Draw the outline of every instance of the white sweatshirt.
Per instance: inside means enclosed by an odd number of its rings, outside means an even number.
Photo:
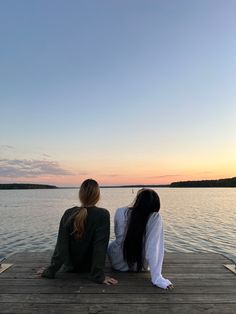
[[[145,245],[144,248],[144,270],[150,269],[152,283],[158,287],[166,289],[171,283],[169,280],[162,277],[162,267],[164,255],[164,238],[163,225],[160,213],[154,212],[149,218],[146,227],[146,232],[144,240]],[[127,212],[128,208],[124,207],[125,208],[117,208],[114,219],[115,231],[116,240],[110,243],[108,249],[108,255],[111,262],[113,268],[120,271],[128,271],[129,267],[123,257],[123,245],[124,237],[126,232],[126,228],[128,220]]]

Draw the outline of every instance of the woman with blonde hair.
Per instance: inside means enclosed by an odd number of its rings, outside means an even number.
[[[138,192],[135,200],[133,206],[129,207],[118,208],[115,214],[115,233],[116,239],[109,246],[108,251],[108,255],[113,268],[120,271],[134,271],[138,272],[150,269],[152,284],[160,288],[167,289],[172,289],[173,287],[172,283],[167,279],[162,276],[162,266],[164,255],[164,236],[162,219],[159,212],[160,208],[160,202],[158,194],[153,189],[143,189]]]
[[[52,257],[50,266],[45,269],[38,272],[43,278],[54,278],[56,273],[61,267],[63,265],[65,271],[78,272],[90,272],[91,279],[98,283],[103,283],[108,285],[118,283],[115,279],[108,276],[105,276],[104,271],[107,247],[108,246],[110,229],[110,217],[109,213],[106,209],[98,207],[96,205],[100,198],[100,191],[98,183],[92,179],[87,179],[82,184],[79,191],[79,198],[81,203],[80,207],[74,207],[66,210],[61,219],[56,246]]]

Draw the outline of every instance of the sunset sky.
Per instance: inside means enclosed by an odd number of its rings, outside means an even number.
[[[92,177],[102,184],[162,184],[183,180],[222,178],[236,176],[236,0],[231,0],[171,0],[154,1],[124,0],[89,1],[67,0],[10,0],[0,2],[0,158],[0,183],[26,182],[55,184],[59,186],[78,186],[84,178]]]

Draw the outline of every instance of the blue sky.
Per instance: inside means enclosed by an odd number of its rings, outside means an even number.
[[[236,2],[231,0],[169,1],[23,1],[10,0],[0,2],[0,102],[1,110],[0,141],[1,145],[0,182],[28,181],[46,182],[69,185],[78,183],[86,176],[96,177],[102,183],[164,183],[179,179],[195,179],[234,176],[236,171],[235,127],[236,109],[236,74],[236,24],[235,20]],[[38,168],[42,163],[49,173]],[[23,171],[27,165],[29,176]]]

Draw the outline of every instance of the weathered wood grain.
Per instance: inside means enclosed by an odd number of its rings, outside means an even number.
[[[1,305],[0,314],[8,314],[12,313],[19,314],[31,314],[35,313],[42,314],[56,314],[60,313],[67,314],[75,313],[84,314],[93,314],[97,313],[102,314],[135,314],[155,314],[159,313],[166,314],[182,314],[189,313],[193,314],[206,313],[217,314],[221,313],[228,314],[236,314],[236,304],[214,304],[210,303],[206,304],[138,304],[132,304],[132,306],[125,304],[111,304],[113,305],[101,304],[99,303],[95,305],[93,304],[89,305],[81,304],[39,304],[29,303],[25,304],[19,303],[9,304],[5,303]]]
[[[62,286],[66,288],[69,287],[76,287],[83,285],[91,289],[95,287],[100,287],[107,288],[102,285],[96,285],[92,282],[88,281],[87,277],[81,278],[83,277],[72,277],[70,278],[67,277],[63,278],[59,278],[52,280],[43,279],[39,278],[27,279],[16,279],[12,278],[8,279],[2,278],[0,280],[0,287],[9,286],[44,286],[53,288],[58,286]],[[222,289],[227,286],[231,286],[236,288],[236,282],[235,278],[225,279],[211,279],[207,280],[203,279],[184,279],[180,278],[175,280],[175,287],[183,287],[181,286],[187,287],[191,290],[191,287],[221,287]],[[148,280],[143,280],[143,278],[138,278],[138,276],[135,280],[135,287],[139,287],[144,288],[152,286],[151,282]],[[134,282],[130,280],[123,280],[119,282],[119,285],[109,287],[109,289],[116,287],[121,287],[122,290],[124,286],[125,287],[134,287]]]
[[[147,286],[123,286],[119,285],[112,287],[107,288],[102,285],[86,286],[88,285],[72,285],[74,286],[66,285],[58,285],[54,284],[53,286],[49,285],[28,285],[20,286],[20,294],[38,294],[36,293],[44,294],[69,294],[73,293],[82,294],[124,294],[124,293],[131,294],[159,294],[168,293],[164,290],[151,285]],[[174,294],[205,294],[209,293],[209,286],[179,286],[175,284],[175,289],[169,293]],[[236,284],[232,284],[227,286],[210,286],[211,293],[218,294],[222,294],[222,290],[227,294],[231,293],[235,294]],[[19,285],[8,285],[1,286],[1,294],[19,294]]]
[[[166,303],[170,304],[177,303],[175,304],[190,303],[216,303],[224,304],[231,303],[236,304],[236,299],[234,293],[227,294],[223,293],[219,294],[218,293],[196,294],[175,294],[170,291],[166,291],[162,294],[151,293],[147,294],[129,294],[125,293],[117,294],[110,294],[108,295],[104,293],[84,294],[79,293],[61,294],[48,294],[36,293],[24,294],[20,293],[16,294],[0,294],[0,303],[45,303],[49,304],[53,303],[62,304],[69,304],[73,303],[86,304],[95,304],[99,303],[104,304],[111,304],[115,303],[124,304],[161,304]]]
[[[69,313],[127,313],[146,313],[150,314],[163,313],[232,313],[236,314],[236,276],[225,268],[222,264],[229,263],[229,259],[221,255],[213,253],[166,253],[164,263],[163,274],[175,284],[175,289],[171,291],[166,291],[153,286],[150,281],[150,276],[149,272],[139,273],[124,273],[112,271],[108,262],[105,270],[119,280],[119,285],[110,287],[89,281],[88,274],[68,273],[58,273],[55,280],[36,278],[36,270],[49,264],[52,251],[46,252],[24,252],[11,255],[7,261],[14,264],[10,269],[0,275],[0,313],[56,313],[60,314]]]
[[[202,262],[203,261],[210,261],[214,262],[221,261],[228,261],[230,260],[221,254],[215,253],[195,253],[173,252],[168,252],[170,253],[165,253],[165,263],[186,263],[196,261]],[[8,257],[8,261],[13,260],[18,262],[20,261],[31,262],[35,261],[39,261],[41,260],[46,262],[49,261],[53,252],[51,251],[45,251],[43,252],[27,252],[27,259],[24,257],[26,257],[25,252],[17,252],[12,254]],[[201,258],[198,258],[200,254]]]

